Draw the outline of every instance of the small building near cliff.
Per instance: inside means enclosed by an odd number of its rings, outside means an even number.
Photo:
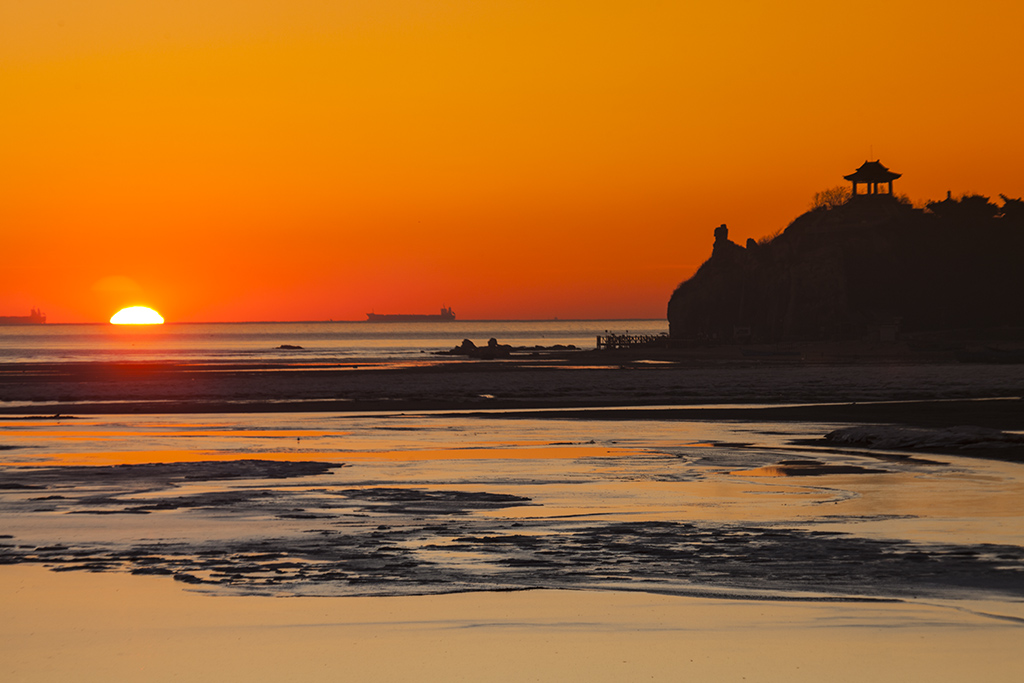
[[[844,179],[852,182],[852,197],[879,195],[877,194],[893,195],[893,181],[902,175],[891,171],[877,160],[874,161],[865,161],[854,173],[844,176]],[[858,193],[858,187],[861,183],[866,186],[864,193]]]

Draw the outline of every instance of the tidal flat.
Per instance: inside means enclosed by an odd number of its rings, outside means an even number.
[[[126,680],[143,666],[148,680],[224,678],[227,663],[252,680],[337,680],[333,666],[346,666],[357,680],[457,680],[676,679],[682,674],[770,680],[905,680],[908,672],[928,672],[931,680],[962,680],[967,671],[1012,681],[1024,660],[1024,467],[1019,460],[1018,399],[1001,391],[995,398],[958,394],[938,401],[603,407],[344,412],[275,412],[23,415],[0,418],[0,586],[9,615],[2,650],[13,680],[51,681],[78,668],[87,680]],[[992,418],[975,444],[943,439],[942,410]],[[875,442],[824,438],[867,426],[872,411],[900,424],[871,423]],[[191,658],[175,659],[166,643],[177,643]]]
[[[953,596],[964,592],[1024,597],[1024,515],[1019,506],[1024,486],[1015,463],[812,444],[829,426],[818,423],[759,423],[550,419],[418,414],[331,415],[294,413],[269,415],[119,416],[22,420],[7,429],[0,483],[6,537],[0,555],[5,562],[42,564],[59,571],[81,570],[157,574],[213,592],[272,595],[412,595],[476,590],[551,589],[637,590],[680,595],[729,594],[761,597],[800,593],[847,600]]]

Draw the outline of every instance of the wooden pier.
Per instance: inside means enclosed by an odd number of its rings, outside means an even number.
[[[661,347],[668,347],[669,338],[667,334],[650,335],[630,334],[626,333],[624,334],[616,334],[598,335],[596,339],[597,350],[606,349],[610,350]]]

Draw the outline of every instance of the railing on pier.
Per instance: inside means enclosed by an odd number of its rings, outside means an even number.
[[[641,348],[664,347],[668,346],[669,338],[667,334],[650,335],[630,334],[611,334],[598,335],[596,339],[597,349],[628,349]]]

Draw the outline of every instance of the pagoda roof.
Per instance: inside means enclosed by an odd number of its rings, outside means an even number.
[[[877,161],[866,161],[852,174],[844,176],[845,179],[851,181],[859,183],[870,183],[889,182],[902,176],[901,174],[892,172],[886,167]]]

